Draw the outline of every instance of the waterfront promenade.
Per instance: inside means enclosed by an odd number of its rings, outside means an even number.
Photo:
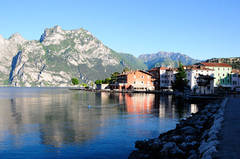
[[[224,124],[223,127],[222,137],[220,140],[219,151],[217,155],[217,158],[222,159],[239,159],[240,157],[240,124],[239,126],[240,120],[240,96],[236,97],[230,97],[226,105],[224,118],[225,118]]]

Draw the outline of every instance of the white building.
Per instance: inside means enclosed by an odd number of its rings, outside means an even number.
[[[232,77],[231,79],[232,83],[231,81],[232,85],[232,90],[240,91],[240,70],[234,69],[232,71],[232,76],[231,74]]]
[[[188,84],[190,87],[190,89],[194,91],[195,90],[199,88],[197,81],[198,77],[201,75],[208,76],[206,75],[214,77],[214,70],[199,66],[193,66],[191,67],[190,67],[186,69]],[[214,86],[212,86],[211,90],[214,89]]]
[[[177,72],[178,71],[174,68],[161,67],[158,69],[160,69],[159,73],[160,79],[160,84],[159,82],[160,88],[161,89],[168,89],[172,88],[172,83],[175,79],[175,75]]]

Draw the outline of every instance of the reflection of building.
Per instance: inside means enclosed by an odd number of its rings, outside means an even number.
[[[125,94],[124,98],[126,105],[126,111],[129,113],[148,113],[146,114],[151,113],[153,105],[155,95],[153,94],[132,94],[134,95],[129,94]]]
[[[196,104],[191,104],[190,107],[190,113],[194,113],[198,112],[198,108]]]

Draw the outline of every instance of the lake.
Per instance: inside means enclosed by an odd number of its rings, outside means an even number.
[[[134,142],[138,140],[156,137],[160,134],[174,128],[178,120],[198,111],[198,106],[195,104],[187,104],[181,101],[176,100],[171,96],[166,96],[150,94],[126,94],[116,93],[118,94],[88,92],[84,91],[69,90],[66,88],[0,88],[0,158],[32,158],[36,159],[43,158],[54,158],[103,159],[107,158],[122,159],[127,158],[131,151],[134,150]]]

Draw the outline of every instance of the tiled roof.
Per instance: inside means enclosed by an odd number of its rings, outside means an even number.
[[[147,71],[149,72],[159,70],[166,70],[170,68],[167,67],[155,67]]]
[[[147,74],[151,76],[153,75],[148,72],[141,70],[136,70],[134,71],[123,72],[119,75],[117,76],[121,76],[131,74],[137,72],[141,72],[145,74]]]
[[[240,70],[236,69],[232,69],[232,73],[238,73],[239,75],[240,71]]]
[[[193,70],[202,70],[211,71],[215,71],[213,69],[205,68],[190,68]]]
[[[160,67],[160,70],[166,70],[170,68],[167,67]]]
[[[212,67],[233,67],[231,65],[224,63],[208,63],[205,62],[201,63],[202,65]]]

